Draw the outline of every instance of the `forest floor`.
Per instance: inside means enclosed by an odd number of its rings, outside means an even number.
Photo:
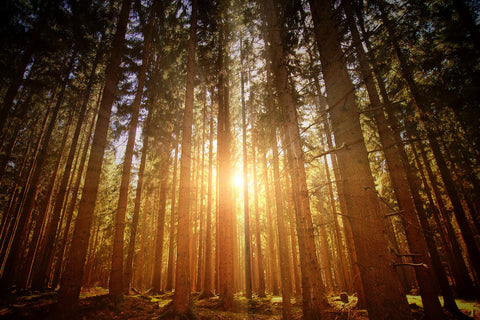
[[[107,290],[102,288],[94,288],[82,291],[79,308],[72,320],[102,319],[107,320],[136,320],[159,319],[167,309],[173,297],[171,292],[158,295],[140,294],[126,296],[121,303],[113,304],[109,298]],[[282,319],[281,297],[271,296],[264,298],[256,297],[249,302],[244,298],[237,295],[234,313],[217,309],[218,297],[199,300],[197,294],[193,294],[194,314],[201,320],[217,319],[247,320]],[[35,320],[46,319],[52,307],[56,301],[56,291],[42,293],[36,292],[13,293],[6,299],[0,300],[0,319],[31,319]],[[342,302],[339,296],[329,296],[329,302],[331,307],[327,313],[327,320],[368,320],[368,312],[356,308],[356,297],[352,296],[348,297],[348,302]],[[476,320],[480,320],[480,303],[476,301],[457,300],[459,308],[467,315]],[[408,296],[415,319],[424,319],[420,296]],[[302,319],[301,301],[292,298],[292,311],[294,320]]]

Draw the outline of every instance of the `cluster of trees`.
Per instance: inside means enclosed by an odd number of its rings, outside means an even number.
[[[328,306],[327,295],[333,291],[355,293],[371,319],[411,319],[406,292],[419,291],[429,319],[445,317],[438,296],[442,295],[445,309],[461,317],[454,297],[478,297],[480,270],[479,236],[480,228],[480,114],[480,32],[475,20],[480,6],[463,0],[395,1],[271,0],[189,1],[7,0],[2,2],[0,146],[0,264],[0,288],[4,297],[13,291],[59,289],[56,315],[66,317],[77,305],[81,286],[108,286],[110,296],[116,301],[132,289],[175,290],[171,313],[192,316],[191,291],[202,291],[201,298],[220,295],[220,307],[231,311],[236,292],[248,297],[282,294],[283,318],[291,318],[291,297],[301,297],[305,319],[320,319]]]

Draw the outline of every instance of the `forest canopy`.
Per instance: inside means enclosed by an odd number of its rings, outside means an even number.
[[[467,0],[256,0],[108,0],[2,0],[0,10],[0,317],[64,319],[81,316],[78,310],[102,308],[84,298],[90,291],[117,307],[129,306],[128,318],[138,316],[130,309],[143,308],[158,318],[211,318],[210,310],[250,314],[253,318],[334,319],[356,309],[361,319],[418,319],[412,300],[419,301],[425,319],[472,319],[475,314],[461,307],[459,299],[478,301],[480,270],[480,2]],[[22,304],[33,294],[51,297],[48,303]],[[139,307],[143,298],[152,303]]]

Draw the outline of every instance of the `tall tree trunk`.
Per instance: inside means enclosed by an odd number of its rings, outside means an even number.
[[[325,170],[325,176],[327,180],[328,196],[329,198],[332,215],[331,217],[333,221],[334,228],[333,232],[334,236],[333,237],[336,243],[338,252],[337,264],[336,269],[340,279],[338,281],[342,292],[343,291],[347,290],[347,285],[346,280],[348,276],[347,266],[345,254],[343,248],[340,229],[337,215],[337,211],[330,173],[327,157],[325,154],[324,158]]]
[[[164,235],[165,223],[166,201],[167,184],[168,162],[167,158],[164,162],[163,160],[164,165],[162,166],[165,170],[162,174],[162,179],[160,183],[160,187],[159,202],[160,202],[155,237],[155,251],[154,266],[152,283],[153,293],[161,293],[161,285],[162,265],[163,255]]]
[[[204,84],[203,95],[204,104],[202,114],[203,114],[202,133],[201,151],[200,172],[200,184],[199,211],[199,217],[200,221],[199,228],[199,247],[198,251],[196,288],[200,291],[203,291],[202,283],[204,279],[203,275],[203,271],[205,259],[204,253],[205,249],[205,213],[204,206],[205,186],[204,182],[205,160],[206,127],[207,125],[207,109],[206,105],[207,95],[206,87]]]
[[[149,137],[146,131],[148,128],[148,115],[143,130],[143,144],[141,154],[141,159],[140,166],[138,174],[138,179],[133,213],[131,230],[130,235],[130,239],[128,249],[127,257],[125,265],[124,280],[124,294],[129,294],[132,280],[133,268],[133,260],[135,252],[136,237],[137,233],[138,223],[139,219],[143,188],[144,175],[147,158],[148,148],[148,143]]]
[[[255,144],[256,137],[252,137],[252,157],[253,169],[254,201],[255,223],[255,233],[256,255],[257,258],[256,263],[258,278],[258,290],[257,295],[260,297],[265,297],[265,284],[264,263],[264,259],[262,251],[261,226],[259,207],[257,173],[256,148],[256,142]]]
[[[250,224],[249,199],[248,196],[248,166],[247,143],[247,121],[246,114],[245,91],[245,73],[243,69],[244,59],[244,50],[242,46],[242,39],[240,39],[241,72],[241,94],[242,116],[242,142],[243,164],[243,176],[244,210],[244,226],[245,230],[244,234],[245,242],[245,280],[246,286],[245,295],[247,299],[252,299],[252,281],[251,277],[252,271],[251,261]]]
[[[429,121],[430,103],[415,81],[412,68],[407,58],[403,53],[399,45],[392,20],[388,17],[383,0],[377,0],[376,3],[380,10],[382,20],[386,28],[390,43],[393,47],[400,64],[400,70],[406,82],[412,96],[417,111],[426,129],[427,136],[446,189],[451,201],[456,219],[463,235],[469,256],[472,262],[472,266],[477,277],[480,277],[480,251],[477,246],[465,212],[462,206],[461,199],[456,187],[437,140],[437,134],[430,125]]]
[[[119,67],[125,39],[124,40],[132,0],[123,0],[116,33],[113,40],[110,61],[105,73],[106,77],[104,89],[91,150],[88,162],[83,194],[80,203],[70,251],[69,260],[62,278],[56,309],[57,316],[62,319],[68,317],[77,305],[82,282],[84,265],[87,251],[98,188],[105,147],[107,143],[107,135],[113,100],[116,92],[119,75]]]
[[[411,168],[406,154],[401,144],[400,136],[395,142],[393,133],[388,126],[374,80],[367,56],[364,52],[359,33],[356,26],[352,10],[349,3],[343,3],[360,67],[360,72],[367,89],[374,117],[378,128],[380,140],[383,146],[384,153],[392,182],[393,189],[398,202],[399,210],[403,211],[399,216],[402,221],[412,257],[414,263],[427,266],[431,265],[428,255],[427,241],[421,233],[422,227],[425,234],[430,232],[425,212],[418,188],[420,182],[416,174]],[[414,267],[415,273],[426,314],[433,319],[442,319],[443,315],[431,269],[426,267]],[[434,242],[429,246],[431,255],[433,250],[438,255]],[[409,190],[409,185],[414,188]]]
[[[218,86],[218,118],[217,149],[218,169],[219,185],[218,183],[219,194],[218,223],[221,227],[217,229],[219,241],[219,268],[218,272],[219,280],[219,294],[222,301],[222,307],[226,310],[233,310],[234,278],[234,268],[235,258],[234,235],[236,234],[234,220],[234,214],[231,179],[231,141],[230,122],[229,87],[229,67],[227,51],[227,36],[229,33],[228,20],[224,19],[220,27],[219,36],[219,53],[217,58]]]
[[[79,148],[79,154],[81,149],[82,151],[79,168],[77,170],[76,180],[72,189],[70,202],[66,209],[64,214],[67,218],[61,240],[57,242],[57,263],[54,270],[52,284],[52,288],[56,288],[60,280],[63,267],[65,263],[64,259],[66,251],[68,237],[74,211],[77,203],[77,199],[82,179],[87,156],[90,145],[90,141],[96,120],[97,114],[94,112],[88,132],[84,137],[85,141],[83,148]]]
[[[280,268],[282,284],[281,288],[282,294],[282,318],[286,320],[291,319],[292,316],[291,311],[291,304],[290,300],[291,294],[291,272],[289,264],[289,259],[287,231],[286,223],[287,219],[283,201],[283,196],[281,188],[281,182],[279,164],[278,149],[275,124],[274,126],[273,119],[271,117],[270,138],[270,144],[272,149],[273,159],[274,182],[275,196],[275,204],[277,223],[278,243],[280,263]]]
[[[267,273],[270,277],[269,285],[273,295],[279,295],[279,290],[278,275],[279,271],[277,255],[277,251],[275,245],[276,234],[275,234],[273,226],[274,226],[274,221],[272,213],[270,182],[266,156],[267,150],[266,148],[262,154],[263,157],[262,162],[264,174],[265,188],[265,201],[266,203],[265,214],[267,229],[267,245],[268,259],[266,259],[268,262],[268,266]]]
[[[69,59],[68,66],[65,73],[62,78],[61,90],[58,97],[42,139],[42,146],[38,154],[34,160],[34,167],[29,184],[25,193],[24,201],[19,212],[19,216],[16,228],[14,233],[10,250],[11,254],[7,258],[3,275],[1,280],[3,288],[7,288],[11,285],[14,278],[15,271],[21,258],[24,243],[28,235],[28,223],[34,210],[35,202],[38,190],[38,186],[44,165],[47,153],[50,146],[50,141],[60,109],[63,104],[69,76],[72,70],[75,56],[72,51]]]
[[[44,247],[48,249],[41,254],[41,259],[32,280],[32,288],[39,290],[44,289],[46,284],[45,280],[47,277],[46,273],[54,250],[49,250],[54,246],[55,236],[57,232],[62,209],[66,200],[66,193],[78,142],[80,135],[81,129],[84,123],[88,104],[93,86],[95,82],[97,66],[102,55],[102,50],[97,48],[97,53],[90,73],[88,83],[84,94],[80,112],[78,116],[75,131],[72,138],[68,157],[66,162],[65,167],[53,208],[53,214],[45,233],[46,237]]]
[[[144,33],[144,48],[142,58],[142,63],[138,72],[136,94],[132,106],[131,120],[129,126],[128,137],[123,164],[120,191],[115,222],[115,228],[113,242],[113,248],[111,269],[109,287],[109,296],[116,300],[123,294],[123,280],[124,240],[125,220],[128,198],[128,191],[130,183],[130,175],[133,157],[138,120],[141,102],[149,63],[150,51],[152,40],[153,27],[155,22],[155,13],[158,2],[154,1],[150,10],[150,15],[148,25]]]
[[[288,162],[293,183],[292,188],[295,199],[297,232],[298,240],[303,244],[300,248],[300,259],[302,274],[303,311],[305,319],[319,319],[327,304],[322,280],[320,276],[320,266],[317,260],[309,198],[304,165],[303,153],[296,112],[296,108],[289,83],[285,52],[283,40],[280,34],[281,26],[278,21],[276,8],[273,0],[263,0],[263,9],[268,25],[268,39],[270,43],[270,56],[272,64],[272,72],[281,112],[285,120],[285,138],[282,144],[287,147]]]
[[[174,271],[174,260],[175,238],[175,221],[176,193],[177,177],[178,147],[176,145],[173,166],[173,175],[171,191],[171,204],[170,217],[169,240],[169,252],[167,268],[167,274],[166,291],[172,291],[173,287]]]
[[[208,164],[209,168],[207,182],[208,187],[207,194],[206,223],[205,255],[204,284],[204,290],[202,296],[206,298],[213,296],[213,260],[212,247],[213,243],[212,238],[212,228],[213,186],[213,143],[214,127],[213,110],[210,112],[210,116],[209,139],[209,162]],[[211,108],[213,108],[213,98]],[[213,89],[211,93],[213,96]]]
[[[189,250],[190,224],[189,217],[190,213],[191,191],[191,142],[193,119],[194,86],[195,84],[195,65],[197,18],[197,0],[192,0],[192,12],[190,24],[190,30],[188,46],[187,75],[187,80],[185,98],[185,106],[183,122],[182,139],[182,153],[180,161],[180,176],[179,199],[177,234],[177,252],[176,271],[175,292],[173,302],[173,312],[182,315],[187,316],[190,309],[191,300],[190,295],[191,290],[189,269],[190,263]]]
[[[34,231],[31,237],[30,243],[26,257],[23,262],[26,269],[23,270],[21,276],[22,280],[20,286],[23,288],[27,288],[31,275],[31,273],[35,268],[38,263],[31,264],[36,261],[49,251],[50,253],[54,251],[52,246],[46,247],[44,243],[43,246],[44,250],[42,250],[42,241],[41,237],[42,231],[45,231],[49,213],[50,205],[60,168],[63,153],[67,142],[70,126],[73,119],[74,113],[72,108],[64,130],[64,134],[61,143],[57,152],[57,158],[54,165],[51,177],[46,189],[35,219],[35,226]]]
[[[295,229],[295,217],[294,200],[292,196],[292,191],[291,184],[292,186],[291,178],[285,176],[286,193],[291,196],[287,198],[288,211],[288,215],[290,231],[290,242],[292,250],[291,254],[292,254],[293,273],[295,294],[297,296],[301,296],[301,281],[300,277],[298,256],[297,245],[297,237]]]
[[[329,105],[333,131],[337,145],[344,148],[337,151],[337,157],[339,168],[343,178],[342,182],[346,204],[350,219],[360,270],[365,292],[367,308],[370,319],[411,319],[412,317],[406,297],[392,265],[393,257],[387,248],[387,244],[383,235],[385,228],[385,223],[375,194],[367,189],[375,190],[374,182],[370,170],[367,152],[364,142],[354,96],[354,89],[346,68],[339,41],[330,1],[322,1],[310,0],[310,4],[315,28],[316,39],[319,49],[320,57],[327,93],[327,100]]]

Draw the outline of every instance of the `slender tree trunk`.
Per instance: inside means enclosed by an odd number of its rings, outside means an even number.
[[[403,212],[399,216],[402,221],[412,256],[413,263],[427,266],[431,265],[428,255],[427,241],[421,233],[422,227],[426,235],[430,231],[423,205],[418,189],[409,189],[409,185],[414,188],[420,185],[420,181],[410,166],[407,156],[401,145],[396,144],[392,132],[388,126],[374,80],[367,56],[364,51],[361,41],[349,3],[345,3],[344,7],[360,66],[361,75],[366,86],[374,116],[378,128],[380,140],[384,149],[384,153],[392,182],[393,189],[397,199],[399,210]],[[426,314],[433,319],[443,319],[443,315],[431,269],[424,267],[415,267],[415,272]],[[433,250],[438,255],[434,242],[429,246],[431,255]]]
[[[330,1],[322,1],[310,0],[310,4],[315,28],[316,40],[318,44],[332,122],[332,127],[337,145],[344,148],[337,151],[338,164],[343,178],[343,187],[345,199],[353,233],[360,271],[365,291],[367,308],[370,319],[411,319],[412,315],[406,298],[393,267],[393,256],[388,251],[387,246],[383,233],[385,229],[385,223],[375,194],[367,189],[375,190],[374,182],[370,170],[367,152],[364,142],[354,97],[354,88],[348,75],[339,41]]]
[[[73,116],[73,110],[71,110],[68,121],[65,128],[63,137],[57,153],[57,158],[53,169],[53,173],[46,189],[39,209],[35,221],[35,227],[31,239],[27,255],[24,264],[27,269],[22,271],[22,276],[21,287],[27,288],[31,275],[32,271],[38,263],[36,263],[39,258],[54,251],[52,246],[46,247],[46,244],[43,244],[44,251],[42,250],[41,235],[43,230],[45,231],[48,220],[50,205],[60,168],[62,157],[67,141],[70,127]],[[35,262],[33,266],[31,262]]]
[[[190,32],[188,46],[187,75],[187,79],[185,99],[185,108],[183,121],[182,140],[182,153],[180,161],[180,177],[179,200],[178,216],[177,239],[177,252],[176,271],[175,292],[173,302],[173,312],[182,315],[187,316],[190,309],[191,300],[190,295],[191,290],[189,268],[190,264],[189,249],[190,243],[189,235],[191,231],[189,218],[191,197],[191,183],[190,179],[191,173],[191,142],[193,119],[193,111],[195,76],[196,31],[197,29],[197,0],[192,0],[192,12],[190,24]]]
[[[472,262],[472,267],[477,277],[480,277],[480,252],[477,246],[465,212],[462,206],[461,199],[456,187],[437,140],[437,135],[429,124],[429,118],[428,113],[430,110],[430,105],[427,98],[417,85],[413,76],[413,72],[407,58],[402,52],[396,37],[393,22],[387,15],[385,5],[383,0],[378,0],[376,3],[380,10],[382,20],[387,30],[389,40],[394,49],[400,64],[400,70],[412,95],[416,109],[420,117],[426,128],[427,136],[446,189],[451,201],[456,219],[463,235],[469,256]]]
[[[271,126],[270,141],[273,157],[274,183],[277,225],[279,254],[280,262],[280,268],[282,284],[282,318],[286,320],[292,318],[291,309],[291,304],[290,300],[291,294],[291,272],[289,264],[289,258],[287,232],[287,228],[286,223],[287,219],[283,201],[283,196],[281,188],[281,182],[279,166],[277,138],[276,137],[276,129],[274,125]],[[274,124],[272,120],[270,124]]]
[[[64,101],[64,96],[67,88],[68,78],[73,68],[74,56],[72,51],[69,61],[68,66],[62,80],[62,88],[58,97],[42,139],[42,146],[34,161],[34,167],[29,184],[25,193],[25,202],[22,204],[16,228],[14,232],[12,243],[10,250],[11,254],[7,258],[5,265],[5,269],[1,280],[4,289],[11,285],[14,278],[15,271],[21,258],[23,251],[23,246],[28,235],[28,223],[34,210],[35,202],[41,175],[44,165],[47,153],[50,146],[50,141],[60,109]]]
[[[73,214],[77,203],[77,199],[83,175],[84,168],[90,144],[90,141],[95,123],[96,113],[95,113],[92,118],[89,130],[85,137],[85,141],[83,148],[79,148],[79,152],[83,149],[82,153],[79,167],[77,170],[77,176],[71,194],[71,198],[70,203],[65,211],[65,215],[67,218],[64,229],[63,234],[61,241],[57,242],[57,263],[54,271],[52,283],[52,288],[56,288],[60,280],[61,275],[63,267],[65,264],[64,258],[66,253],[67,241],[69,236],[69,232],[71,224],[73,218]]]
[[[177,174],[178,150],[178,146],[176,146],[175,151],[173,167],[173,176],[171,192],[171,205],[170,218],[169,241],[169,252],[167,270],[167,274],[166,291],[172,291],[173,287],[174,269],[174,260],[175,238],[175,218],[176,196]]]
[[[121,56],[123,51],[124,39],[132,0],[122,0],[122,7],[117,25],[117,30],[113,40],[110,60],[106,72],[106,77],[102,100],[100,106],[98,119],[96,125],[92,146],[88,162],[86,175],[82,197],[79,208],[71,246],[69,260],[62,278],[58,299],[58,303],[55,311],[58,318],[67,318],[76,307],[77,305],[83,277],[83,272],[88,245],[88,240],[90,236],[93,217],[104,153],[107,141],[107,135],[112,105],[116,91],[119,75],[119,68]]]
[[[137,231],[142,197],[144,175],[147,158],[148,148],[148,143],[149,137],[147,133],[146,133],[148,121],[148,115],[146,123],[143,129],[143,144],[141,154],[141,159],[140,166],[138,174],[138,178],[136,194],[135,198],[131,229],[130,234],[130,240],[128,248],[128,252],[125,266],[124,281],[124,294],[129,294],[132,280],[133,268],[133,260],[135,252],[135,248]]]
[[[229,92],[229,76],[228,78],[229,66],[227,52],[228,21],[225,19],[221,27],[219,43],[220,49],[217,62],[218,82],[218,117],[217,150],[219,186],[219,194],[218,223],[221,227],[217,229],[219,240],[219,270],[218,274],[219,278],[219,291],[222,307],[226,310],[233,310],[234,278],[234,270],[235,256],[234,237],[235,233],[234,214],[231,179],[231,146],[230,117]]]
[[[65,201],[68,182],[71,174],[72,166],[75,155],[78,142],[80,135],[81,129],[84,123],[88,104],[93,86],[95,82],[97,66],[102,54],[102,50],[97,49],[97,53],[95,58],[84,95],[81,108],[78,117],[75,130],[71,142],[69,154],[66,162],[65,167],[53,208],[53,214],[45,233],[46,237],[45,244],[46,251],[41,254],[41,259],[39,262],[39,266],[32,280],[32,288],[39,290],[45,288],[45,280],[47,277],[46,273],[54,251],[49,249],[54,246],[55,237],[59,226],[59,222],[63,206]]]
[[[324,286],[320,274],[320,266],[317,260],[308,192],[301,140],[296,112],[296,108],[289,83],[283,39],[280,34],[281,27],[278,21],[274,0],[265,0],[262,5],[268,24],[269,47],[272,66],[272,73],[281,111],[285,120],[285,139],[283,145],[287,147],[288,162],[293,183],[292,188],[295,199],[296,211],[297,234],[299,241],[303,244],[300,248],[300,258],[302,273],[303,303],[304,319],[319,319],[327,304],[324,294]]]
[[[245,278],[246,288],[245,295],[247,299],[252,299],[252,281],[251,277],[252,271],[251,261],[250,224],[249,199],[248,196],[248,166],[247,143],[247,120],[246,115],[245,92],[245,74],[243,69],[244,57],[242,43],[242,39],[240,39],[241,70],[241,94],[242,116],[242,141],[243,163],[243,176],[244,208],[244,224],[245,230],[244,234],[245,242]]]
[[[337,265],[336,269],[337,269],[339,276],[339,284],[341,288],[341,292],[347,290],[347,285],[346,280],[348,276],[347,265],[341,237],[341,233],[337,215],[337,211],[330,173],[327,157],[325,154],[324,158],[325,170],[325,176],[327,180],[328,195],[332,214],[332,218],[334,226],[334,230],[333,230],[335,242],[336,242],[338,252]]]
[[[209,141],[209,168],[207,182],[208,187],[207,194],[206,223],[205,257],[204,286],[204,291],[202,295],[205,298],[213,296],[213,262],[212,243],[213,245],[212,236],[212,209],[213,199],[212,201],[213,193],[213,143],[214,127],[213,110],[210,114]],[[213,98],[211,108],[213,109]]]
[[[200,184],[199,211],[199,217],[200,221],[199,228],[199,244],[197,266],[197,276],[196,287],[198,291],[203,291],[202,281],[204,280],[203,273],[205,258],[204,254],[205,248],[205,216],[204,204],[205,188],[204,182],[205,160],[205,151],[207,118],[206,99],[207,99],[206,86],[204,86],[203,95],[204,104],[202,114],[203,112],[202,137],[201,148],[200,175]]]
[[[319,199],[318,207],[319,215],[318,241],[319,243],[319,254],[322,272],[326,287],[331,291],[335,290],[334,289],[334,284],[332,274],[331,261],[328,248],[327,228],[326,227],[327,223],[325,218],[326,214],[323,205]]]
[[[155,251],[154,266],[152,283],[153,293],[161,293],[161,285],[162,265],[163,255],[164,235],[165,223],[166,201],[167,183],[168,163],[167,159],[162,167],[167,169],[162,173],[163,177],[160,186],[160,205],[157,222],[157,226],[155,236]]]
[[[290,177],[285,177],[286,193],[291,196],[287,198],[288,211],[288,215],[290,231],[290,242],[292,250],[292,256],[293,272],[294,282],[295,296],[301,296],[302,289],[301,288],[301,281],[300,277],[298,256],[297,245],[297,238],[295,230],[295,223],[294,200],[292,196],[292,189],[291,187],[292,183]]]
[[[195,267],[195,263],[198,259],[197,258],[197,239],[198,231],[197,233],[198,216],[197,205],[198,203],[197,198],[198,190],[197,185],[199,168],[198,162],[198,158],[199,154],[197,152],[199,144],[195,139],[194,135],[193,148],[192,183],[191,218],[190,249],[189,255],[190,257],[190,266],[189,264],[191,279],[190,278],[192,291],[196,291],[195,285],[197,277]]]
[[[109,287],[109,293],[110,297],[116,300],[122,295],[124,286],[123,282],[124,240],[125,220],[128,198],[128,191],[130,183],[130,175],[132,164],[139,113],[149,61],[150,51],[152,40],[152,36],[155,19],[156,5],[158,2],[154,1],[150,10],[150,15],[148,25],[145,32],[144,47],[141,66],[138,73],[136,94],[132,106],[131,120],[129,126],[128,138],[125,152],[118,204],[116,213],[112,260]]]
[[[274,224],[271,205],[270,178],[269,178],[267,162],[266,154],[267,150],[264,150],[262,162],[263,166],[265,185],[265,197],[266,207],[265,212],[267,228],[267,235],[268,259],[269,267],[266,274],[270,276],[270,288],[273,295],[279,295],[278,272],[279,268],[278,265],[277,252],[275,244],[276,235],[273,228]]]
[[[256,247],[257,265],[256,263],[258,278],[258,290],[257,295],[260,297],[265,297],[265,284],[264,263],[264,259],[262,251],[261,226],[259,206],[257,178],[257,172],[256,149],[256,145],[255,141],[256,137],[252,138],[252,157],[253,169],[254,201],[255,223],[255,237]]]

